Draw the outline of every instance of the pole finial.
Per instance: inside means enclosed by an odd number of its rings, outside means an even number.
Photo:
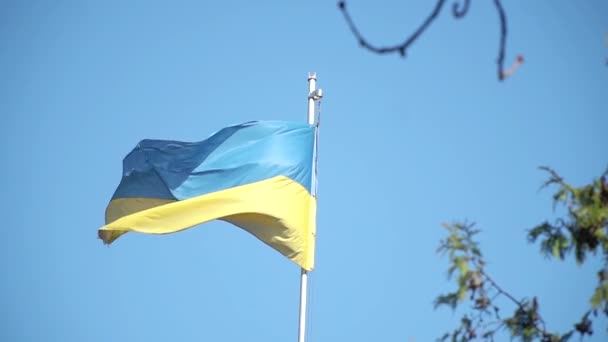
[[[316,72],[309,72],[308,75],[308,80],[314,79],[315,81],[316,79]]]

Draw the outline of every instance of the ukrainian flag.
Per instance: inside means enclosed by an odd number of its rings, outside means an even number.
[[[126,232],[136,232],[152,234],[164,234],[176,232],[216,219],[229,222],[247,231],[306,270],[312,270],[314,263],[316,207],[316,200],[311,194],[311,183],[315,128],[306,123],[275,121],[256,121],[224,128],[203,141],[191,143],[175,141],[153,140],[143,140],[124,158],[122,179],[106,210],[105,226],[99,229],[99,237],[108,245]]]

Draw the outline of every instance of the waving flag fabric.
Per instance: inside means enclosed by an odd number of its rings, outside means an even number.
[[[143,140],[124,158],[122,179],[106,210],[106,225],[99,229],[99,237],[108,245],[126,232],[157,234],[173,233],[216,219],[227,221],[249,232],[305,269],[312,270],[314,263],[316,200],[311,194],[311,180],[314,137],[314,128],[306,123],[275,121],[258,121],[224,128],[203,141],[194,143],[158,140]]]

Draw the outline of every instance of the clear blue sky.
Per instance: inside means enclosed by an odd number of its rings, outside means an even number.
[[[0,341],[296,341],[299,280],[299,268],[243,231],[219,221],[169,236],[127,235],[108,248],[96,237],[108,202],[120,179],[122,158],[143,138],[199,141],[226,125],[260,119],[306,120],[306,72],[315,70],[324,93],[320,147],[317,263],[312,278],[309,341],[430,341],[458,324],[459,313],[432,309],[433,297],[452,288],[445,278],[447,261],[434,252],[444,232],[439,223],[469,218],[485,231],[480,237],[493,277],[518,297],[538,295],[546,323],[563,331],[584,312],[596,280],[597,263],[579,267],[572,263],[544,259],[525,239],[525,230],[553,216],[549,190],[537,191],[546,177],[537,166],[551,166],[576,185],[589,182],[606,168],[608,161],[608,79],[606,35],[608,28],[608,1],[549,0],[504,2],[509,18],[507,65],[521,52],[527,61],[511,79],[498,83],[495,70],[499,28],[497,14],[490,2],[474,1],[466,19],[454,21],[447,6],[439,19],[411,49],[407,58],[371,55],[358,47],[333,1],[3,1],[0,5],[0,124],[2,235],[0,254]],[[352,14],[365,34],[375,42],[396,43],[406,36],[432,8],[430,1],[349,1]],[[599,320],[593,341],[605,340],[606,320]]]

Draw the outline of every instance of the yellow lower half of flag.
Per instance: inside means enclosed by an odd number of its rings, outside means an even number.
[[[303,186],[287,177],[278,176],[262,181],[240,186],[179,201],[153,198],[120,198],[112,200],[106,210],[106,225],[99,229],[99,237],[106,243],[110,243],[126,232],[135,232],[151,234],[165,234],[177,232],[207,222],[218,219],[229,222],[247,231],[306,270],[312,270],[314,266],[315,234],[316,226],[316,201]]]

